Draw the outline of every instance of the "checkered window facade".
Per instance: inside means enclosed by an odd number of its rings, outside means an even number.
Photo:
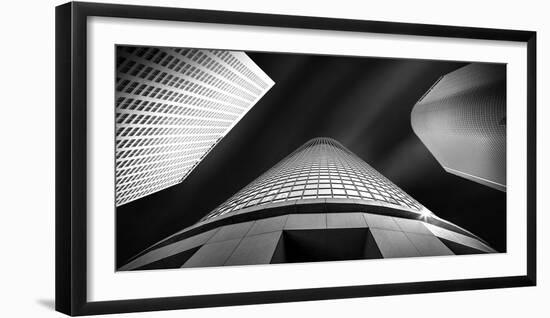
[[[174,48],[117,46],[116,100],[116,205],[119,206],[181,182],[208,153],[257,102],[275,84],[244,52]]]
[[[272,203],[295,200],[327,198],[340,198],[382,202],[420,212],[424,207],[382,175],[334,139],[326,138],[316,138],[306,143],[298,149],[203,218],[205,220],[237,211],[244,208]]]

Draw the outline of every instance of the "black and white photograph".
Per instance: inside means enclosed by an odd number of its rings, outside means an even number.
[[[506,253],[507,249],[506,145],[507,141],[507,67],[505,63],[308,54],[172,47],[117,45],[115,52],[115,154],[116,271],[136,271],[228,266],[365,260],[372,263],[394,258],[439,257],[467,257],[472,254]]]
[[[117,318],[241,318],[346,317],[409,318],[546,317],[550,309],[550,275],[544,274],[550,263],[549,201],[545,192],[550,188],[550,125],[545,125],[550,116],[550,25],[545,1],[414,0],[355,1],[151,0],[7,1],[2,20],[3,95],[2,120],[2,254],[0,318],[112,317]]]
[[[477,10],[460,11],[458,7],[441,10],[404,1],[412,17],[393,14],[396,5],[382,15],[365,9],[338,15],[319,11],[323,4],[309,5],[311,11],[274,10],[244,11],[227,2],[224,10],[176,6],[70,2],[55,7],[55,309],[70,316],[195,309],[208,315],[219,306],[221,315],[242,317],[240,310],[256,307],[254,318],[276,303],[301,302],[305,311],[272,312],[273,317],[361,312],[397,316],[418,312],[464,316],[520,314],[515,305],[521,293],[523,305],[537,282],[537,178],[537,120],[537,30],[528,25],[525,29],[507,17],[502,23],[486,24],[501,17],[483,9],[483,20],[464,22],[456,17],[472,18]],[[321,304],[341,300],[341,308],[327,312]],[[351,309],[347,304],[364,298],[362,309]],[[39,201],[29,194],[21,202]],[[485,313],[473,308],[486,305]]]

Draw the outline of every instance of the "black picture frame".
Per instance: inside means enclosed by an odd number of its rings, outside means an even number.
[[[328,299],[452,291],[527,286],[534,286],[536,282],[536,32],[526,31],[371,21],[204,10],[161,7],[71,2],[56,7],[56,131],[56,280],[56,310],[69,315],[83,315],[193,308]],[[87,157],[86,143],[87,125],[86,84],[87,18],[92,16],[214,23],[361,32],[388,34],[527,42],[527,252],[527,274],[522,276],[402,283],[345,287],[303,289],[157,298],[92,302],[87,301],[87,254],[86,181]]]

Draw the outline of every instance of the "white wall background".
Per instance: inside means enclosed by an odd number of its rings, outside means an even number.
[[[2,147],[0,159],[1,212],[0,231],[1,246],[0,271],[0,317],[60,317],[64,315],[53,311],[54,297],[54,7],[63,1],[35,1],[12,1],[3,6],[1,20],[0,76],[2,97],[0,107],[0,137]],[[484,316],[507,317],[546,317],[550,315],[550,278],[547,274],[549,233],[543,230],[549,225],[548,208],[549,168],[544,163],[549,161],[550,147],[544,136],[550,136],[550,126],[544,124],[550,119],[548,84],[550,73],[548,59],[550,55],[550,25],[546,1],[485,1],[473,0],[451,1],[407,0],[364,1],[342,0],[329,2],[297,0],[256,1],[252,0],[134,1],[111,1],[119,3],[135,3],[210,9],[334,17],[484,27],[534,30],[538,32],[538,231],[539,278],[537,287],[415,295],[220,308],[121,315],[116,317],[215,317],[278,317],[302,315],[313,315],[317,317],[382,315],[389,317],[408,315],[430,317],[475,317]]]

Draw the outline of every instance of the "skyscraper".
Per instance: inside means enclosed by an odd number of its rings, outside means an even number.
[[[219,206],[197,223],[155,244],[130,260],[119,270],[128,270],[299,262],[383,258],[446,255],[496,252],[479,238],[467,231],[439,218],[335,140],[328,138],[315,138],[306,143]]]
[[[117,50],[116,105],[116,205],[119,206],[181,182],[208,153],[240,120],[275,83],[243,52],[193,49],[119,46]]]
[[[506,69],[504,65],[479,63],[474,63],[463,67],[440,78],[432,87],[417,103],[414,107],[411,114],[411,122],[413,130],[444,169],[448,172],[502,191],[506,191]]]

